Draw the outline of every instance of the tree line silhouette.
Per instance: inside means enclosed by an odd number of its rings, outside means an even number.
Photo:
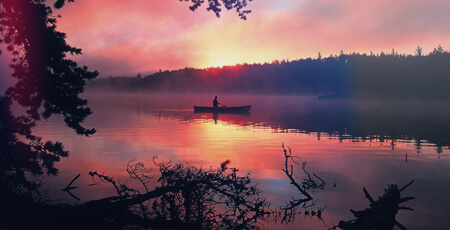
[[[99,78],[89,83],[88,88],[121,91],[162,92],[184,93],[215,92],[225,93],[274,94],[280,95],[287,94],[317,95],[327,97],[419,99],[450,99],[450,92],[445,88],[450,82],[448,77],[450,54],[440,46],[428,55],[424,55],[421,46],[416,51],[416,55],[398,54],[394,49],[392,53],[368,54],[361,54],[357,53],[345,54],[342,50],[340,54],[324,58],[320,55],[314,59],[310,58],[291,61],[284,60],[261,64],[240,64],[233,66],[228,66],[200,69],[188,68],[171,71],[162,71],[143,77],[119,77]]]

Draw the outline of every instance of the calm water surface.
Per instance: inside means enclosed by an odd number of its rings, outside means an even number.
[[[449,102],[393,101],[389,102],[363,101],[319,100],[306,97],[282,96],[219,96],[219,101],[228,106],[252,104],[251,115],[230,115],[194,114],[192,105],[210,105],[214,96],[184,95],[85,94],[94,112],[85,122],[86,127],[94,127],[99,131],[93,136],[88,138],[78,136],[64,125],[62,119],[55,117],[36,127],[36,133],[49,140],[59,140],[70,152],[70,157],[64,159],[57,165],[60,170],[59,176],[44,180],[48,187],[48,195],[59,202],[73,204],[116,194],[111,186],[92,186],[92,180],[88,175],[88,171],[98,171],[119,179],[123,182],[129,180],[126,171],[127,162],[134,160],[144,163],[151,168],[153,156],[158,155],[160,160],[170,160],[191,165],[216,168],[228,158],[231,162],[230,167],[238,167],[243,174],[249,172],[275,209],[293,196],[300,197],[298,192],[290,186],[288,180],[281,170],[284,166],[282,143],[291,148],[293,153],[307,163],[307,169],[325,180],[325,188],[312,194],[317,201],[313,209],[326,208],[323,215],[324,223],[310,216],[298,215],[294,223],[284,226],[267,224],[267,228],[306,229],[327,229],[342,220],[354,219],[349,209],[360,210],[368,207],[368,203],[362,191],[365,186],[374,198],[382,195],[388,184],[394,183],[402,186],[414,179],[415,183],[404,192],[403,196],[415,196],[416,200],[406,202],[416,211],[400,211],[397,220],[409,229],[444,229],[450,227],[450,221],[447,217],[450,212],[450,161],[449,154],[450,118]],[[72,192],[81,200],[76,200],[61,190],[79,172],[81,177],[72,185],[80,187]],[[298,180],[305,176],[297,166]]]

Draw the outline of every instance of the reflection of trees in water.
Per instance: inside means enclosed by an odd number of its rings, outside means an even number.
[[[443,101],[382,101],[325,100],[291,96],[280,97],[262,96],[236,96],[229,96],[253,105],[251,117],[231,115],[219,115],[216,121],[221,121],[234,125],[271,127],[274,131],[308,133],[325,137],[334,137],[340,140],[385,142],[394,140],[395,143],[404,141],[414,143],[416,148],[424,146],[441,146],[445,149],[450,146],[450,134],[449,129],[450,103]],[[213,114],[195,114],[190,107],[183,110],[158,110],[160,105],[155,105],[156,110],[145,107],[139,113],[146,113],[166,118],[179,119],[183,121],[210,120],[215,118]],[[200,96],[190,95],[189,100],[194,101],[199,100]],[[125,98],[120,106],[125,105],[132,100]],[[93,97],[91,101],[100,99]],[[174,109],[181,105],[173,105]],[[176,99],[171,99],[171,104]]]
[[[435,102],[427,105],[420,102],[416,105],[412,102],[367,102],[362,101],[328,100],[306,100],[298,97],[300,101],[298,106],[287,107],[282,100],[277,100],[277,104],[283,104],[274,109],[272,105],[256,104],[252,109],[252,117],[230,115],[218,116],[217,120],[225,121],[229,124],[244,126],[263,126],[272,127],[274,131],[308,133],[317,135],[318,139],[325,137],[337,138],[341,141],[348,140],[358,142],[389,142],[395,148],[396,143],[402,142],[413,143],[417,151],[421,152],[422,147],[433,147],[437,152],[450,147],[449,118],[450,110],[438,108],[446,107],[449,103],[441,102]],[[193,121],[201,119],[214,119],[213,115],[200,116],[189,111],[166,111],[162,113],[158,111],[149,111],[149,113],[156,113],[168,118],[182,119],[184,121]],[[295,104],[293,98],[285,99]]]
[[[301,109],[291,109],[284,113],[272,113],[271,119],[268,123],[276,127],[298,130],[309,133],[320,133],[330,136],[339,138],[340,140],[369,141],[374,141],[385,142],[390,140],[395,142],[402,141],[414,141],[415,144],[426,143],[436,146],[450,147],[450,138],[448,130],[450,126],[449,120],[450,110],[447,109],[449,104],[444,101],[393,101],[335,100],[315,100],[314,102],[301,104]]]

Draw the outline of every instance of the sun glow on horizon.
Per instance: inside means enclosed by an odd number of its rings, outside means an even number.
[[[305,1],[285,0],[275,3],[266,0],[253,2],[250,7],[252,12],[246,21],[241,20],[234,12],[223,12],[219,18],[204,9],[191,12],[186,5],[175,2],[149,1],[139,0],[132,4],[118,2],[105,4],[103,0],[93,1],[81,0],[69,5],[58,11],[62,16],[58,21],[58,28],[67,34],[69,44],[83,49],[83,55],[76,58],[80,63],[98,71],[104,76],[133,74],[162,70],[175,70],[187,67],[198,68],[208,68],[228,66],[249,63],[269,63],[275,60],[291,60],[309,58],[316,58],[319,52],[325,57],[338,54],[341,49],[345,52],[370,53],[390,52],[393,48],[400,53],[412,54],[417,46],[423,47],[425,53],[430,52],[440,44],[445,50],[450,48],[449,15],[445,9],[450,9],[450,2],[442,0],[429,4],[415,0],[406,5],[402,2],[384,1],[380,3],[351,0],[350,2],[320,1]],[[122,15],[120,20],[111,15]],[[425,12],[436,12],[431,15]]]
[[[203,66],[202,64],[202,69],[213,68],[221,68],[227,66],[234,66],[240,64],[236,61],[226,60],[211,60],[210,62],[206,62]]]

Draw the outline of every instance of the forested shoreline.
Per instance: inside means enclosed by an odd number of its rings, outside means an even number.
[[[162,71],[143,77],[139,74],[135,77],[119,77],[99,78],[92,81],[87,85],[89,89],[100,90],[146,92],[201,93],[233,93],[282,95],[287,94],[314,95],[328,97],[386,98],[405,99],[450,99],[450,92],[446,89],[450,82],[450,54],[439,46],[431,53],[425,56],[419,51],[415,56],[395,53],[394,49],[391,54],[361,54],[357,53],[334,55],[324,58],[320,56],[314,59],[309,58],[292,61],[275,61],[263,64],[242,64],[231,66],[201,69],[188,68],[171,71]]]

